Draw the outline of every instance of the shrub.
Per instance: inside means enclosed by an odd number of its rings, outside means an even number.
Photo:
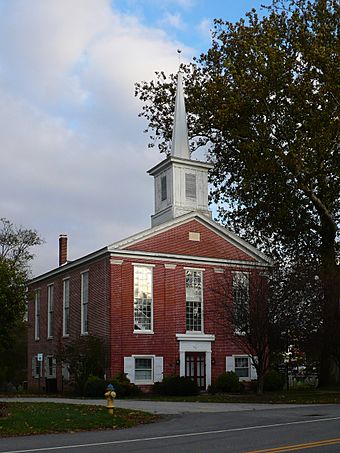
[[[8,403],[4,402],[1,402],[0,405],[0,418],[7,418],[10,414],[9,410]]]
[[[117,397],[122,398],[128,396],[136,396],[141,394],[142,392],[140,388],[134,384],[129,381],[129,380],[124,373],[121,373],[105,384],[107,384],[111,383],[115,389],[115,391],[117,395]]]
[[[103,379],[100,378],[96,376],[89,376],[84,386],[84,396],[91,397],[104,397],[105,392],[106,390],[107,382]]]
[[[251,380],[247,388],[250,392],[252,392],[256,393],[257,391],[258,385],[258,381],[256,380]]]
[[[196,395],[200,392],[197,384],[188,377],[181,376],[168,376],[164,377],[162,382],[155,383],[153,388],[153,392],[161,395],[176,396],[184,396]]]
[[[264,391],[278,391],[283,389],[285,382],[285,376],[277,371],[272,369],[266,373],[264,380]]]
[[[112,384],[114,388],[118,398],[122,398],[128,396],[134,396],[138,395],[142,392],[136,385],[132,384],[129,380],[124,374],[120,374],[111,380],[105,380],[100,378],[96,376],[90,376],[87,381],[84,387],[84,396],[93,397],[104,397],[108,384]]]
[[[230,371],[231,372],[225,372],[220,375],[213,384],[209,386],[208,391],[213,394],[218,393],[238,393],[243,392],[244,388],[243,384],[239,382],[239,378],[234,372]]]

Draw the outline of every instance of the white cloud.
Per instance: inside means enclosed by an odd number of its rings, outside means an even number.
[[[176,71],[178,42],[171,41],[162,30],[144,27],[135,17],[120,15],[111,9],[109,0],[46,0],[39,2],[32,0],[12,0],[1,3],[0,32],[0,147],[2,151],[0,190],[4,195],[0,200],[0,213],[15,223],[37,229],[47,242],[37,253],[34,272],[42,272],[56,265],[57,238],[60,232],[70,234],[70,259],[75,258],[149,226],[153,205],[153,181],[145,172],[162,158],[156,150],[148,151],[142,131],[145,125],[137,117],[140,106],[134,96],[134,82],[144,79],[151,79],[155,70]],[[185,53],[191,51],[180,44]]]
[[[165,12],[161,21],[160,20],[160,24],[167,25],[180,30],[183,30],[185,27],[184,23],[180,14],[178,13],[171,14],[170,12]]]
[[[195,0],[165,0],[165,3],[168,4],[174,4],[186,9],[190,9],[193,8],[196,2]]]
[[[213,28],[213,22],[212,20],[208,18],[203,18],[198,24],[196,28],[202,37],[202,38],[207,39],[211,37],[211,31]]]

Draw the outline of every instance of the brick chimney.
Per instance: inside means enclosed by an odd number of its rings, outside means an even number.
[[[67,263],[67,251],[68,253],[67,247],[67,243],[68,239],[67,235],[61,234],[59,237],[59,266],[61,266]]]

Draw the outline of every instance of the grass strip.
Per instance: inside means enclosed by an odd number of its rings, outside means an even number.
[[[110,415],[105,407],[100,406],[96,406],[56,403],[29,403],[12,402],[8,403],[1,403],[0,418],[0,437],[4,437],[50,433],[84,431],[93,430],[116,429],[128,428],[140,424],[155,422],[160,419],[160,416],[140,411],[124,409],[115,409],[113,415]]]
[[[202,394],[195,396],[175,396],[145,395],[137,398],[141,400],[168,401],[173,401],[209,403],[246,403],[281,404],[340,404],[340,388],[338,391],[320,390],[295,390],[275,392],[267,392],[261,395],[258,395],[254,393],[234,394]]]

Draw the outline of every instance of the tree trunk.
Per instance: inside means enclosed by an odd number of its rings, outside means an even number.
[[[257,395],[261,395],[263,394],[264,386],[264,375],[262,374],[259,376],[258,374],[257,385]]]
[[[323,324],[321,342],[319,380],[319,386],[324,386],[336,384],[338,379],[338,373],[334,373],[334,367],[338,366],[336,358],[337,358],[340,346],[340,338],[339,331],[340,327],[339,306],[339,270],[336,263],[335,242],[336,230],[332,224],[325,218],[321,218],[322,230],[321,261],[321,279],[323,287],[324,300],[323,303]]]

